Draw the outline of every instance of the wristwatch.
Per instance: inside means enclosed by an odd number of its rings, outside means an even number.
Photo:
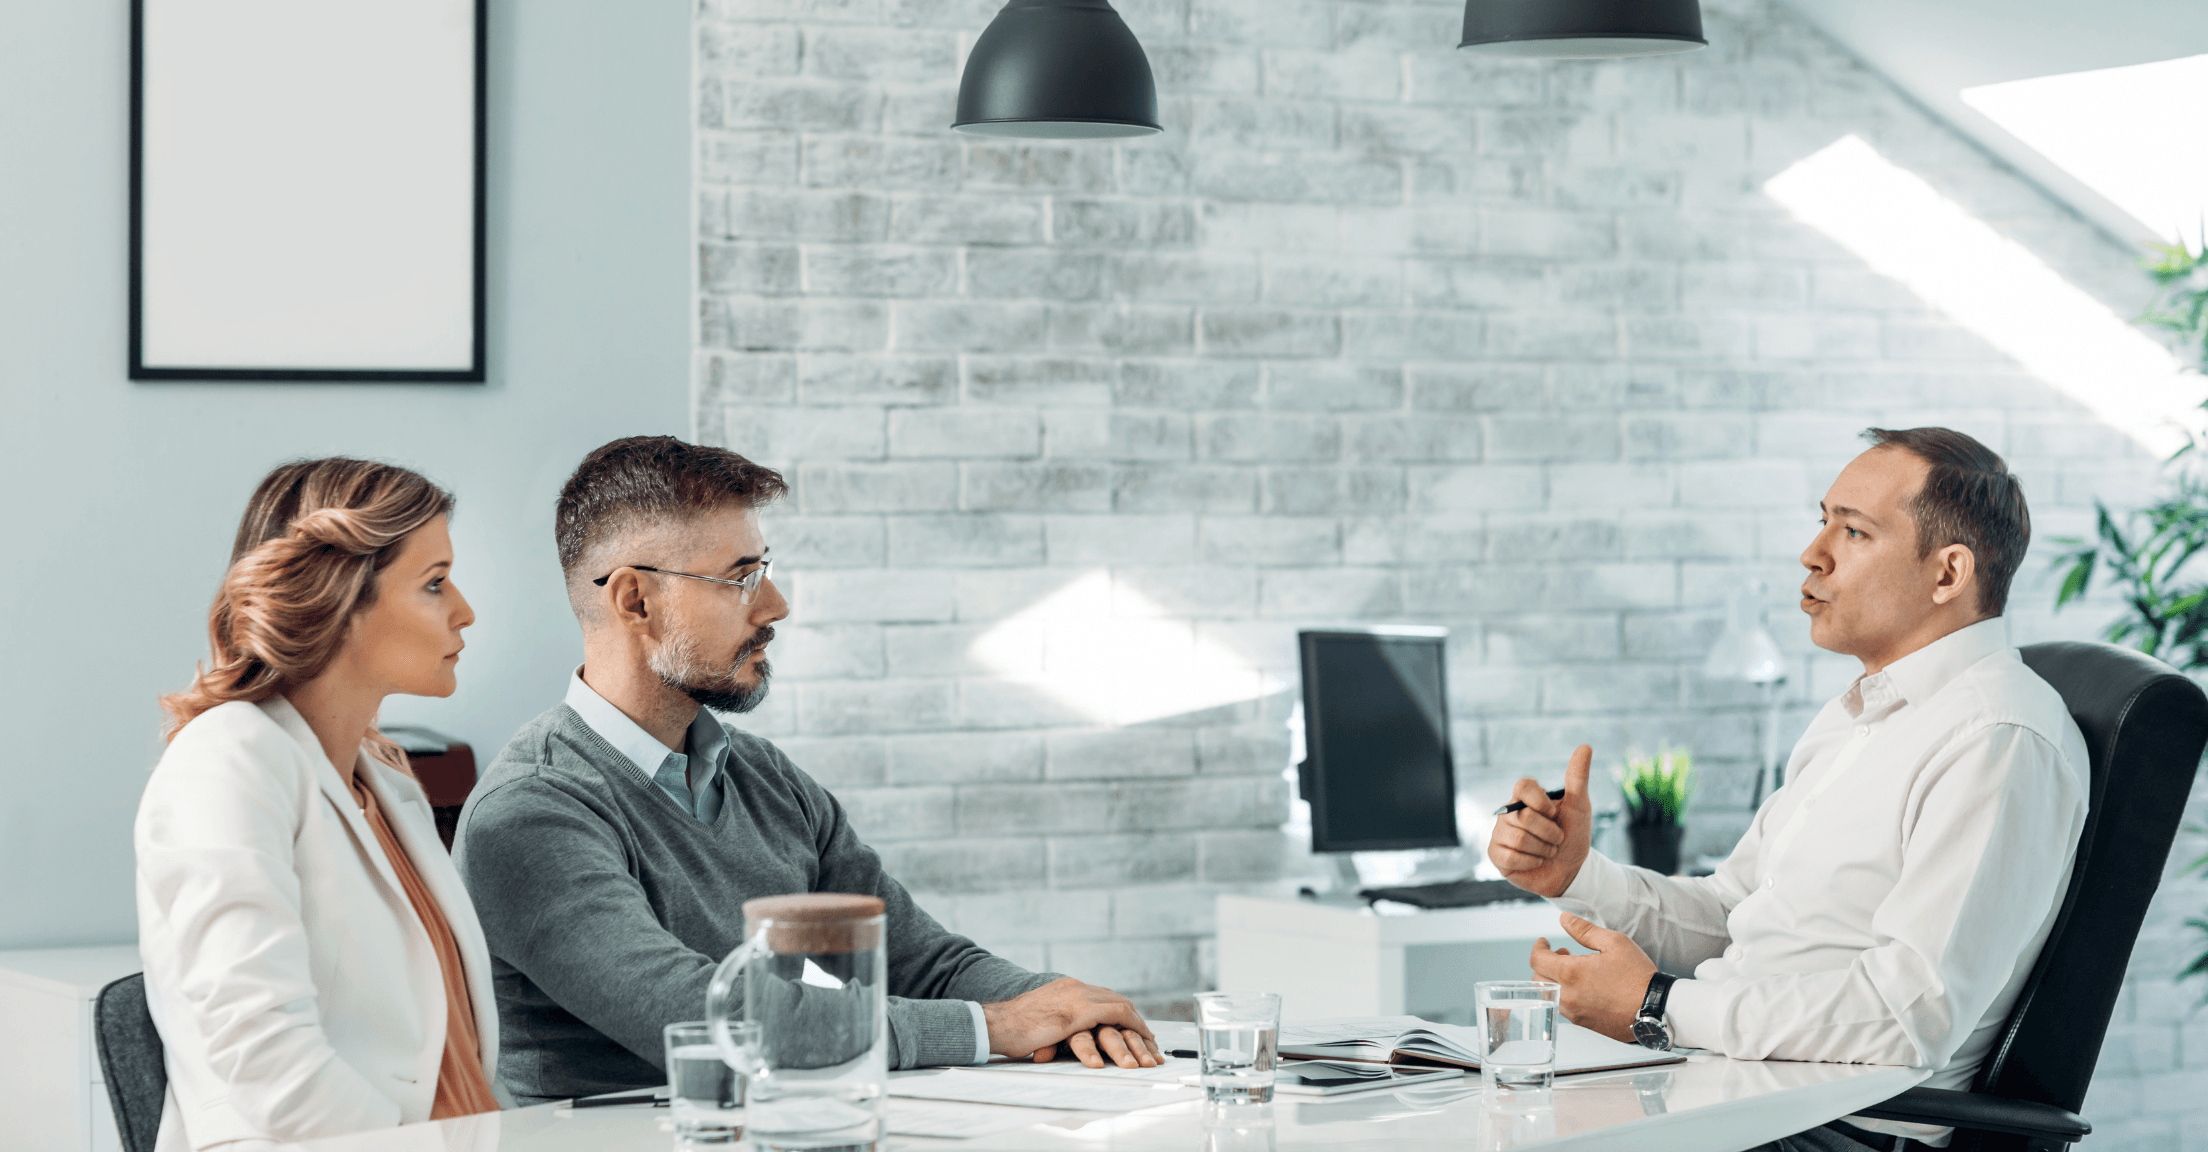
[[[1660,971],[1651,976],[1641,1007],[1631,1026],[1634,1037],[1642,1046],[1658,1051],[1669,1051],[1672,1046],[1671,1036],[1663,1021],[1668,994],[1676,978]]]

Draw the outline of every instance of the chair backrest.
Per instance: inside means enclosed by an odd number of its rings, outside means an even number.
[[[2072,875],[2058,918],[1997,1043],[1978,1073],[1974,1090],[1999,1097],[2045,1103],[2076,1112],[2083,1102],[2148,904],[2157,889],[2208,738],[2208,696],[2171,666],[2132,650],[2100,643],[2052,642],[2023,647],[2023,661],[2058,691],[2082,731],[2090,757],[2089,805]]]
[[[94,1023],[100,1066],[125,1152],[154,1152],[167,1088],[164,1047],[147,1004],[142,972],[113,981],[99,990],[94,1007]]]

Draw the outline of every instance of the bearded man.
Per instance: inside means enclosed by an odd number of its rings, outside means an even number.
[[[884,869],[834,798],[769,741],[724,724],[714,715],[755,709],[769,688],[767,649],[789,607],[773,583],[757,509],[787,492],[781,475],[731,452],[664,437],[630,437],[593,450],[567,482],[558,500],[555,531],[571,604],[583,629],[585,662],[572,675],[564,701],[520,730],[484,774],[462,814],[455,855],[489,942],[502,1034],[500,1077],[525,1104],[663,1084],[662,1027],[701,1016],[716,965],[742,941],[745,899],[807,891],[872,894],[885,901],[891,1067],[985,1063],[992,1053],[1047,1061],[1063,1050],[1091,1067],[1157,1065],[1156,1043],[1131,1001],[1106,989],[1021,968],[942,928]]]

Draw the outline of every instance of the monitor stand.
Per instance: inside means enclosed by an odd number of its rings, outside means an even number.
[[[1313,883],[1299,889],[1299,900],[1313,902],[1323,905],[1362,909],[1367,904],[1358,894],[1365,884],[1354,865],[1352,853],[1317,853],[1330,859],[1312,879]]]
[[[1344,852],[1330,853],[1335,869],[1335,893],[1348,897],[1354,897],[1365,885],[1355,865],[1352,853]]]

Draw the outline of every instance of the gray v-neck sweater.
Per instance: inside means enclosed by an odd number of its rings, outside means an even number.
[[[479,781],[462,814],[454,854],[488,940],[501,1029],[500,1077],[518,1098],[560,1098],[663,1084],[662,1026],[703,1017],[707,986],[717,965],[743,938],[742,902],[753,897],[811,891],[872,894],[885,900],[891,1067],[971,1063],[977,1042],[968,1001],[991,1002],[1016,996],[1056,978],[1019,967],[948,931],[917,905],[852,829],[839,802],[769,741],[732,728],[724,803],[710,824],[684,810],[563,704],[537,717],[512,739]]]

